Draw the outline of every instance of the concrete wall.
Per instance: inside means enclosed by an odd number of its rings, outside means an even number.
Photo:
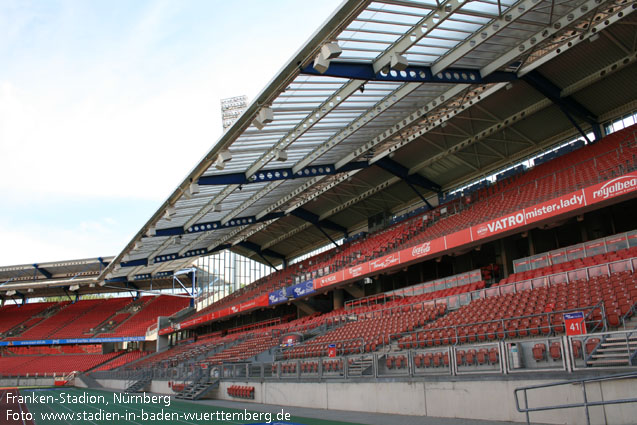
[[[517,387],[546,383],[546,381],[491,380],[487,381],[393,382],[368,382],[356,383],[334,382],[305,383],[295,382],[250,382],[246,381],[222,382],[219,388],[211,393],[210,398],[246,401],[227,396],[227,388],[232,385],[247,385],[255,387],[255,397],[253,402],[267,404],[338,410],[343,410],[453,418],[466,418],[499,421],[526,422],[525,415],[516,411],[514,392]],[[529,392],[529,407],[583,402],[581,385],[568,385]],[[589,413],[592,424],[634,424],[637,417],[637,403],[591,407]],[[588,401],[606,400],[633,397],[637,397],[637,379],[587,384]],[[585,412],[583,408],[531,413],[531,422],[555,424],[586,424]],[[521,393],[520,402],[524,401]]]
[[[0,378],[0,386],[3,387],[31,386],[54,386],[54,378],[49,377],[47,378],[36,378],[34,377],[30,378],[22,377],[17,378]]]
[[[219,388],[210,393],[209,398],[240,401],[249,401],[265,404],[328,409],[452,418],[466,418],[499,421],[526,422],[525,415],[516,411],[514,389],[521,387],[556,381],[522,380],[466,380],[462,381],[376,382],[278,382],[222,381]],[[581,385],[569,385],[530,391],[528,399],[530,407],[583,402]],[[595,401],[637,397],[637,378],[611,382],[599,382],[587,384],[588,401]],[[637,416],[637,403],[591,407],[589,411],[591,424],[635,424]],[[579,424],[586,423],[584,408],[575,408],[531,413],[531,422],[554,424]],[[255,386],[255,400],[236,399],[228,396],[227,389],[232,385]],[[152,381],[150,392],[162,394],[174,394],[167,381]],[[100,384],[108,388],[124,390],[127,382],[121,380],[97,380]],[[524,401],[521,393],[520,402]]]
[[[169,380],[153,380],[150,385],[150,387],[145,389],[147,391],[158,394],[163,394],[174,395],[175,393],[169,385]],[[104,387],[109,389],[118,390],[122,390],[122,391],[126,389],[126,380],[118,380],[98,379],[97,382]],[[86,387],[85,383],[78,383],[77,379],[75,386],[80,387]]]

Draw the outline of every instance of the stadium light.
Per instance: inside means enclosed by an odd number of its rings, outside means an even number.
[[[12,296],[16,294],[16,291],[14,290],[10,290],[6,292],[7,297],[8,296]]]
[[[218,153],[215,163],[215,167],[219,170],[223,170],[225,168],[225,164],[231,160],[232,158],[230,151],[226,150],[224,150]]]
[[[263,107],[259,112],[253,122],[253,124],[257,129],[261,130],[267,124],[271,123],[273,120],[273,110],[269,107]]]
[[[332,60],[340,56],[342,52],[342,50],[338,44],[334,42],[325,45],[321,48],[320,52],[316,57],[314,61],[313,66],[315,70],[322,74],[326,72],[329,67],[331,60]]]
[[[288,155],[286,151],[284,150],[278,150],[278,149],[274,151],[274,159],[277,161],[284,162],[288,160]]]
[[[200,188],[198,184],[194,182],[192,182],[189,186],[187,192],[191,197],[200,193]]]
[[[75,291],[79,290],[80,286],[77,284],[73,285],[72,284],[69,288],[70,291]]]
[[[171,206],[168,206],[165,211],[164,218],[169,221],[170,221],[175,214],[176,214],[176,210],[175,207]]]
[[[405,56],[404,56],[400,54],[396,53],[391,55],[390,63],[390,67],[395,70],[398,71],[404,71],[409,65],[408,61]]]

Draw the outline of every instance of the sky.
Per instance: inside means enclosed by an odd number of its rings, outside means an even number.
[[[220,99],[244,94],[252,101],[304,43],[337,8],[341,0],[239,0],[234,2],[211,0],[134,1],[124,0],[56,1],[0,0],[0,266],[117,255],[222,134]]]

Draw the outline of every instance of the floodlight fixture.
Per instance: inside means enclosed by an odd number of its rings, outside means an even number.
[[[402,71],[406,70],[409,65],[407,58],[400,54],[396,53],[391,55],[390,63],[390,67],[395,70],[398,71]]]
[[[274,159],[277,161],[284,162],[288,160],[288,153],[284,150],[278,150],[278,149],[274,151]]]
[[[171,220],[174,215],[175,217],[176,211],[176,210],[174,206],[168,206],[165,211],[164,218],[169,221]]]
[[[339,45],[335,42],[331,42],[322,46],[320,54],[324,59],[329,60],[334,59],[338,57],[342,54],[342,50]]]

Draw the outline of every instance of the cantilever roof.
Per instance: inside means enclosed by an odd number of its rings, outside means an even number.
[[[214,145],[124,249],[102,273],[101,278],[129,279],[179,269],[198,257],[227,247],[261,261],[275,263],[354,229],[377,211],[391,211],[503,166],[577,132],[555,103],[579,104],[572,117],[585,128],[634,101],[637,90],[633,79],[635,26],[614,25],[618,22],[634,22],[634,2],[594,0],[554,1],[537,0],[439,1],[390,0],[374,2],[346,1],[281,70],[232,127]],[[323,75],[312,65],[322,46],[335,42],[343,50]],[[260,129],[252,123],[265,108],[272,108],[272,121]],[[601,84],[610,82],[615,89],[613,96],[597,96]],[[389,67],[400,54],[409,64],[402,72]],[[216,165],[227,150],[231,157],[220,170]],[[199,183],[199,193],[188,195],[190,183]],[[590,44],[600,33],[608,35]]]

